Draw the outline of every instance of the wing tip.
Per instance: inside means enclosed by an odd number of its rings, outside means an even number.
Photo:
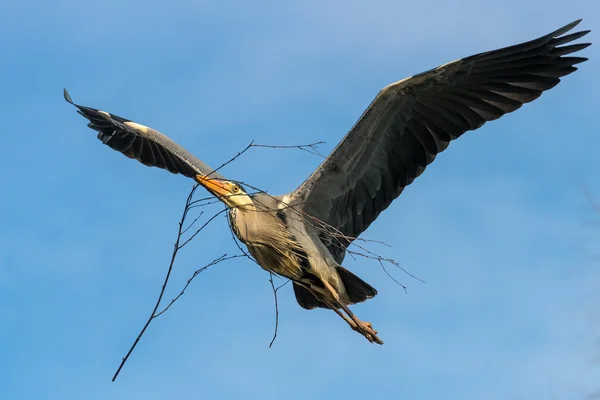
[[[553,32],[549,35],[555,38],[561,36],[567,32],[571,30],[582,22],[582,18],[574,21],[564,26]]]
[[[63,88],[63,95],[65,100],[69,103],[73,105],[75,105],[71,97],[66,88]]]

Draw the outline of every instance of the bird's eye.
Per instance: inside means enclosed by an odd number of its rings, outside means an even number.
[[[238,193],[240,189],[237,185],[233,185],[232,189],[233,193]]]

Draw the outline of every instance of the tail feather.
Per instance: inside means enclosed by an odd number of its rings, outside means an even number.
[[[377,290],[346,269],[340,266],[339,265],[336,269],[346,289],[347,296],[351,304],[362,302],[373,297],[377,294]],[[298,303],[302,308],[309,310],[316,308],[316,307],[329,309],[330,307],[320,300],[308,289],[299,283],[293,282],[293,287],[295,296]]]
[[[362,302],[373,297],[377,294],[377,290],[364,281],[340,265],[336,269],[346,289],[347,294],[351,304]]]
[[[295,296],[298,303],[302,308],[309,310],[316,308],[316,307],[329,309],[329,307],[323,302],[316,298],[316,297],[310,290],[303,286],[293,281],[293,287]]]

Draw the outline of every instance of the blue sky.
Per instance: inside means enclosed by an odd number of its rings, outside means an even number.
[[[216,266],[198,278],[172,310],[154,322],[115,383],[109,380],[149,313],[163,279],[183,202],[192,182],[134,162],[102,145],[61,95],[66,86],[76,102],[106,110],[161,130],[215,167],[254,140],[260,143],[286,145],[325,141],[322,152],[329,152],[384,85],[454,59],[535,38],[581,17],[580,29],[596,29],[585,38],[596,43],[600,5],[592,0],[488,2],[457,0],[450,3],[379,1],[234,2],[72,1],[3,3],[0,10],[3,137],[0,254],[0,398],[13,399],[314,398],[374,396],[381,398],[439,399],[591,399],[600,397],[600,283],[599,260],[600,216],[593,213],[578,183],[583,182],[600,198],[598,159],[599,45],[583,51],[591,60],[536,102],[457,141],[373,224],[364,237],[388,242],[392,247],[372,247],[383,255],[397,259],[425,285],[395,270],[395,276],[409,287],[407,295],[372,262],[347,260],[345,265],[380,290],[376,298],[354,308],[361,318],[372,321],[386,345],[371,345],[330,312],[301,310],[288,287],[280,291],[280,330],[275,346],[268,350],[274,324],[273,300],[267,274],[248,261],[238,260]],[[254,149],[224,170],[225,175],[279,194],[293,190],[319,164],[319,158],[297,151]],[[166,298],[171,298],[195,269],[224,253],[235,253],[224,219],[220,218],[181,254]]]

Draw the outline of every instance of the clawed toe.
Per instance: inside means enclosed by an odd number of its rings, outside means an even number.
[[[361,334],[371,343],[383,344],[383,341],[377,337],[377,331],[373,329],[371,322],[364,322],[358,319],[342,301],[341,303],[338,294],[327,281],[323,281],[325,287],[329,292],[332,298],[333,299],[324,299],[325,302],[329,307],[332,310],[348,323],[351,328]],[[340,308],[344,311],[345,315],[339,310]]]
[[[379,332],[375,330],[374,330],[371,323],[369,322],[363,322],[364,329],[369,331],[375,334],[375,335]]]
[[[360,323],[352,325],[352,329],[362,334],[368,340],[372,343],[383,344],[383,341],[377,337],[377,331],[372,328],[372,324],[368,322],[360,322]]]

